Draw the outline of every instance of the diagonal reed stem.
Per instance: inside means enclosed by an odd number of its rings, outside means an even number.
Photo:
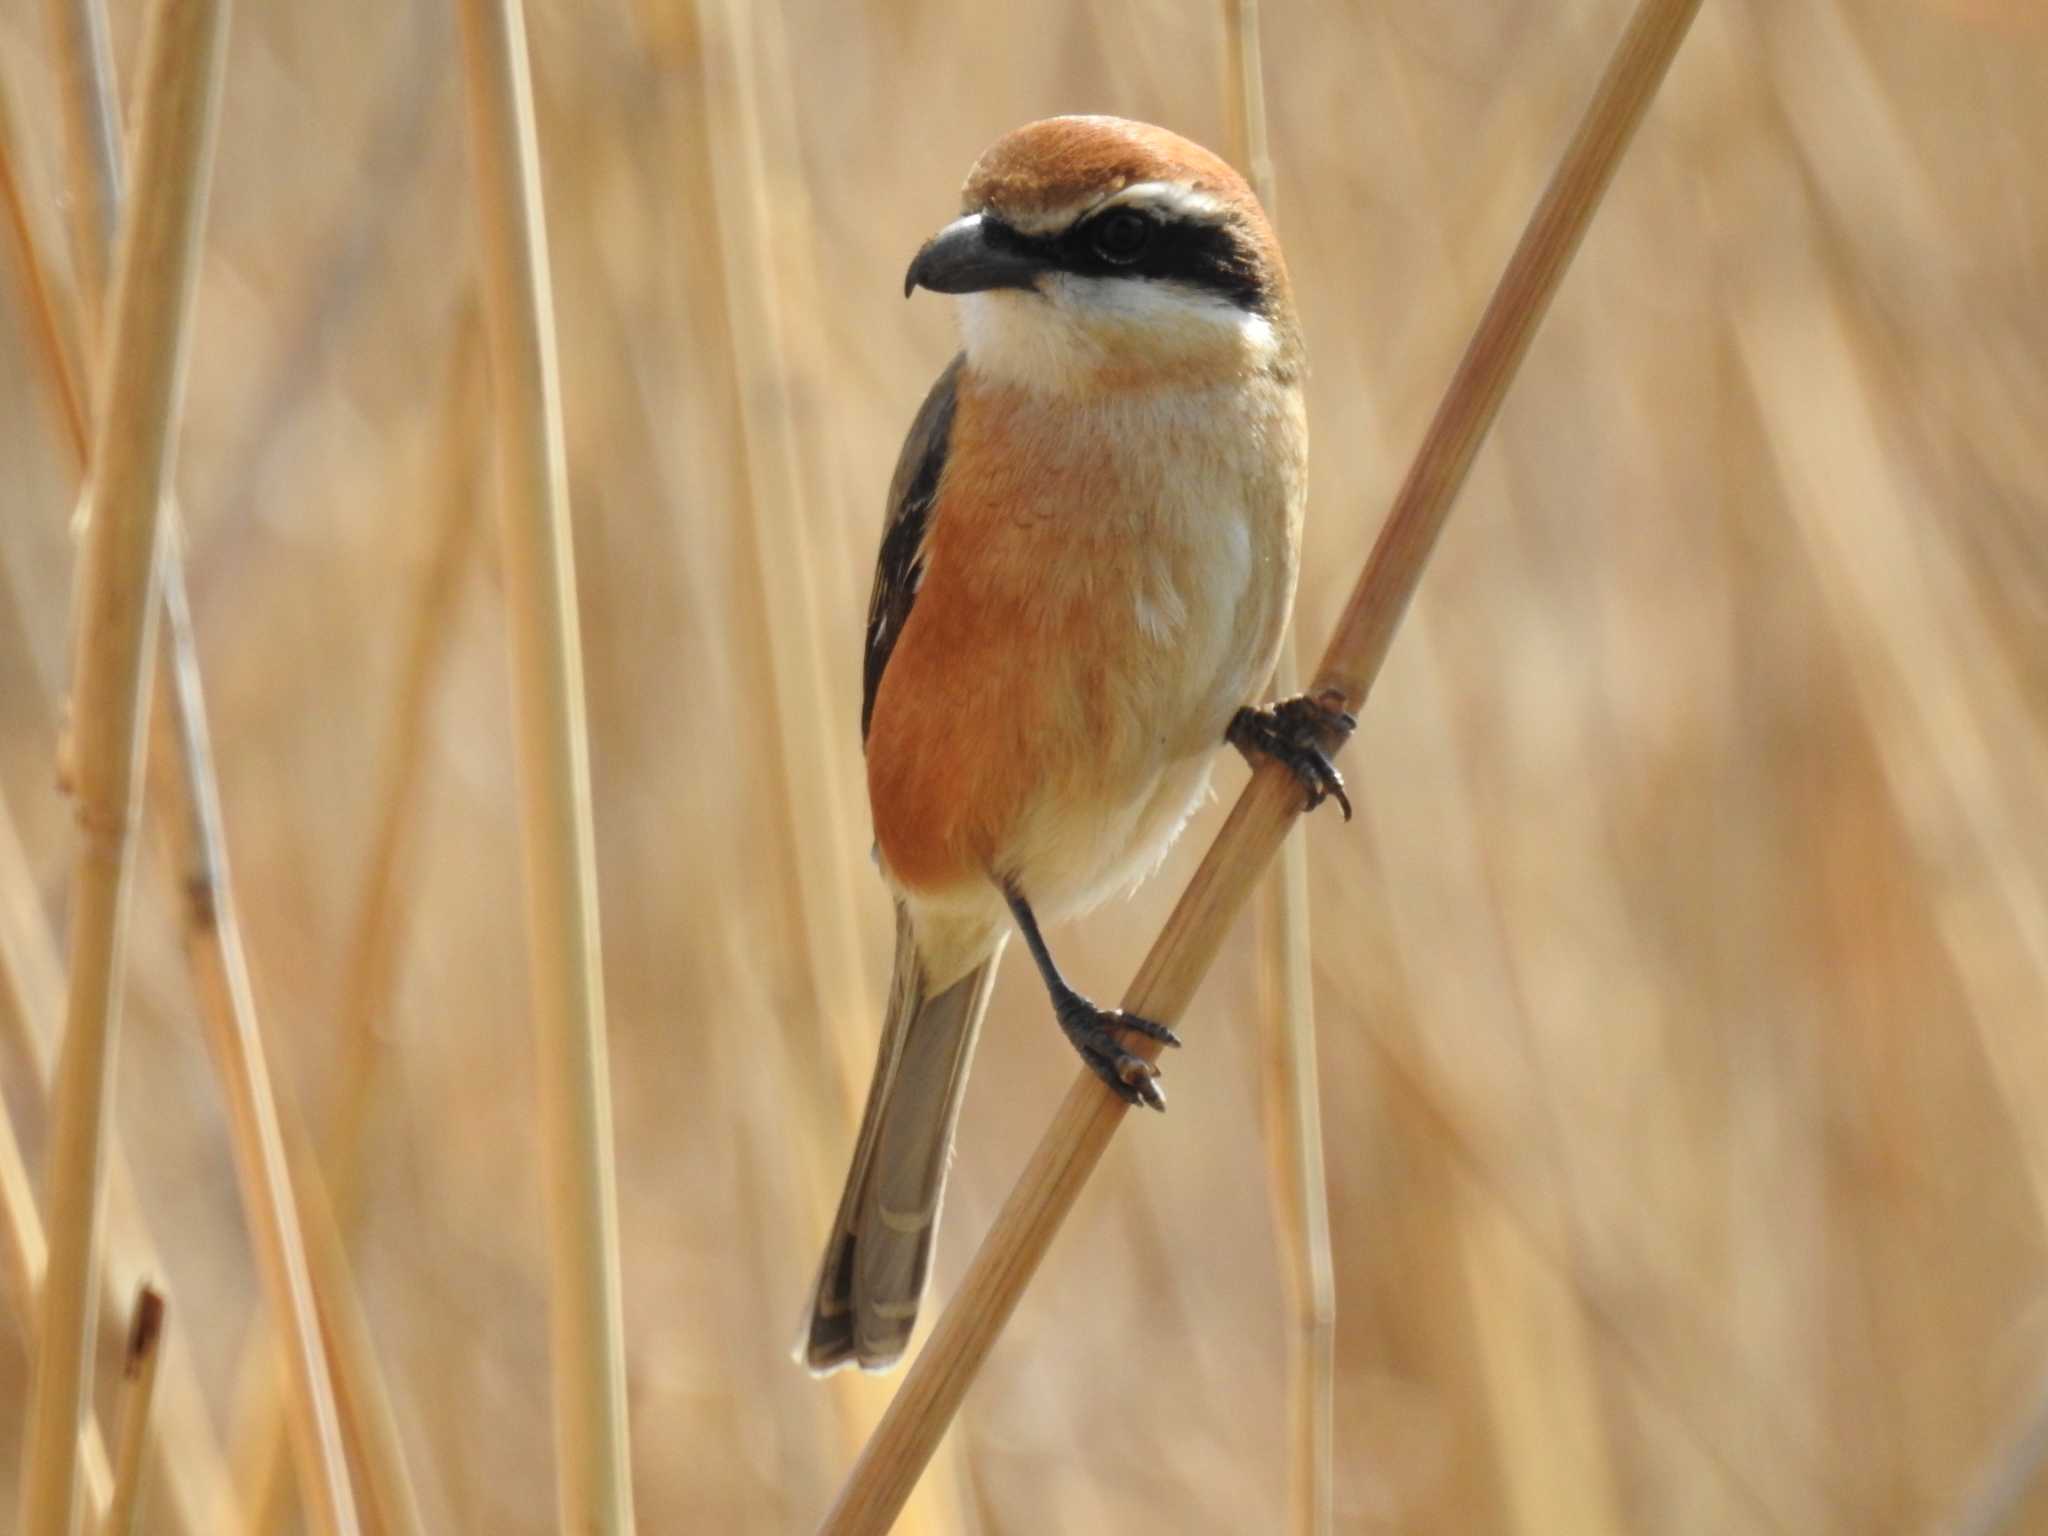
[[[23,1536],[69,1536],[73,1528],[80,1426],[86,1398],[105,1191],[110,1100],[121,1003],[121,975],[150,681],[146,665],[156,626],[155,575],[192,312],[217,109],[225,61],[227,7],[223,0],[157,0],[145,38],[136,141],[139,192],[115,264],[79,603],[75,757],[80,850],[73,904],[67,1021],[55,1091],[49,1181],[49,1263],[43,1293],[19,1528]]]
[[[1463,479],[1617,165],[1698,9],[1699,0],[1641,0],[1467,347],[1316,671],[1313,691],[1354,712],[1364,705]],[[1124,1117],[1125,1104],[1085,1070],[1059,1108],[949,1304],[820,1529],[831,1536],[876,1536],[890,1527],[1071,1207]],[[1179,1020],[1233,921],[1300,811],[1300,793],[1283,767],[1268,762],[1253,776],[1122,1001],[1126,1011],[1170,1023]]]
[[[520,0],[463,0],[460,4],[499,461],[499,488],[514,690],[551,1269],[551,1324],[558,1505],[564,1533],[620,1533],[632,1530],[616,1196],[587,737],[560,389],[527,38]]]

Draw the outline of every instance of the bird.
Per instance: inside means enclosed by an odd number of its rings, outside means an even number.
[[[1063,116],[1008,132],[973,164],[959,215],[916,251],[903,288],[956,296],[962,345],[915,415],[892,478],[866,625],[861,726],[877,860],[896,903],[896,956],[873,1083],[796,1357],[813,1372],[889,1369],[906,1349],[924,1291],[967,1070],[1001,954],[1012,931],[1022,937],[1063,1031],[1088,1066],[1126,1103],[1164,1109],[1156,1067],[1130,1049],[1132,1035],[1179,1045],[1170,1028],[1093,1002],[1056,965],[1043,933],[1150,874],[1205,795],[1218,747],[1281,759],[1301,783],[1309,810],[1331,795],[1352,812],[1330,754],[1354,723],[1332,695],[1253,706],[1271,676],[1294,597],[1306,490],[1305,354],[1286,267],[1269,219],[1243,178],[1217,155],[1162,127],[1108,116]]]

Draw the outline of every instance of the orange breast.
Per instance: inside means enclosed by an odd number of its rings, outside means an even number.
[[[1074,514],[1100,505],[1116,480],[1101,450],[1042,440],[1046,423],[1020,418],[1004,395],[985,393],[963,377],[949,457],[926,542],[926,575],[877,691],[867,748],[868,784],[878,846],[891,875],[910,889],[935,890],[1000,873],[1004,851],[1036,795],[1085,782],[1101,721],[1101,689],[1088,686],[1120,641],[1100,628],[1104,607],[1051,580],[1055,567],[1072,564],[1076,537],[1099,543],[1099,519]],[[1097,553],[1107,563],[1117,559],[1112,540]]]

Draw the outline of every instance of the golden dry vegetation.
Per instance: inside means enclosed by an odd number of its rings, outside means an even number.
[[[1311,822],[1312,942],[1337,1289],[1334,1525],[1339,1531],[1841,1533],[2048,1529],[2048,1482],[2028,1495],[2048,1365],[2048,25],[2023,0],[1706,5],[1485,448],[1346,760],[1359,820]],[[531,25],[582,604],[614,1091],[635,1493],[643,1531],[791,1532],[816,1524],[889,1384],[809,1380],[786,1359],[864,1086],[888,957],[888,902],[868,865],[857,734],[859,630],[881,497],[904,425],[953,343],[943,302],[899,300],[900,273],[976,153],[1007,126],[1060,110],[1116,111],[1225,144],[1225,48],[1207,7],[643,4],[534,7]],[[459,46],[445,6],[240,6],[236,12],[177,480],[236,889],[275,1071],[317,1130],[427,1530],[517,1533],[553,1528],[546,1273],[509,691]],[[1286,1507],[1287,1298],[1262,1143],[1250,923],[1200,994],[1170,1071],[1171,1114],[1128,1126],[997,1349],[904,1527],[927,1532],[1280,1531]],[[1279,215],[1314,356],[1315,483],[1299,629],[1313,655],[1627,6],[1622,5],[1271,6],[1264,43]],[[116,1126],[170,1303],[159,1413],[182,1425],[188,1499],[261,1488],[276,1424],[253,1259],[165,867],[149,839],[137,902]],[[11,247],[0,261],[0,948],[5,1108],[33,1171],[49,1130],[31,1040],[51,1035],[75,839],[53,779],[66,681],[75,466]],[[933,1299],[942,1302],[1074,1070],[1033,980],[1014,962],[998,991],[963,1123]],[[80,350],[45,6],[5,0],[0,59],[14,161],[69,350]],[[1058,940],[1085,985],[1116,995],[1221,817],[1216,807],[1149,887]],[[28,1334],[16,1292],[0,1340],[0,1508],[12,1509]],[[132,79],[141,5],[113,6],[115,57]],[[99,1417],[113,1425],[115,1340],[102,1339]],[[140,1261],[120,1218],[110,1258],[125,1283]],[[255,1530],[206,1505],[193,1530]]]

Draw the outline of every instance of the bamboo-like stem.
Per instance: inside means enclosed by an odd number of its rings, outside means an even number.
[[[1492,296],[1427,432],[1317,669],[1312,692],[1354,712],[1364,704],[1472,459],[1618,163],[1698,8],[1699,0],[1642,0]],[[886,1532],[1125,1113],[1122,1101],[1084,1071],[1063,1102],[821,1529],[833,1536]],[[1124,997],[1125,1010],[1170,1023],[1179,1020],[1238,911],[1300,811],[1301,797],[1285,767],[1270,762],[1255,773]]]
[[[97,1527],[100,1536],[135,1536],[145,1471],[144,1449],[147,1443],[165,1319],[165,1303],[162,1293],[146,1281],[138,1289],[124,1362],[121,1415],[112,1497]]]
[[[145,664],[156,627],[155,578],[161,504],[168,486],[226,41],[226,0],[160,0],[152,9],[144,49],[137,141],[138,196],[117,257],[91,489],[76,662],[76,790],[81,842],[70,935],[72,945],[66,1029],[56,1083],[49,1178],[50,1256],[42,1303],[19,1527],[24,1536],[71,1536],[81,1422],[92,1342],[91,1297],[97,1284],[111,1089],[121,1002],[121,974],[149,683]]]
[[[1288,1339],[1289,1528],[1300,1536],[1325,1536],[1332,1529],[1334,1494],[1335,1283],[1324,1160],[1311,959],[1307,840],[1297,837],[1284,840],[1278,862],[1261,889],[1255,923],[1261,982],[1262,1131],[1267,1150],[1277,1238],[1284,1253],[1293,1326]],[[1226,105],[1234,153],[1271,221],[1277,214],[1264,96],[1257,0],[1225,0]],[[1299,674],[1297,626],[1290,621],[1275,672],[1273,691],[1282,697],[1294,689]]]
[[[624,1532],[632,1529],[615,1182],[585,712],[559,381],[527,41],[520,0],[461,0],[462,20],[499,462],[499,487],[514,691],[551,1268],[552,1357],[559,1516],[565,1533]]]

